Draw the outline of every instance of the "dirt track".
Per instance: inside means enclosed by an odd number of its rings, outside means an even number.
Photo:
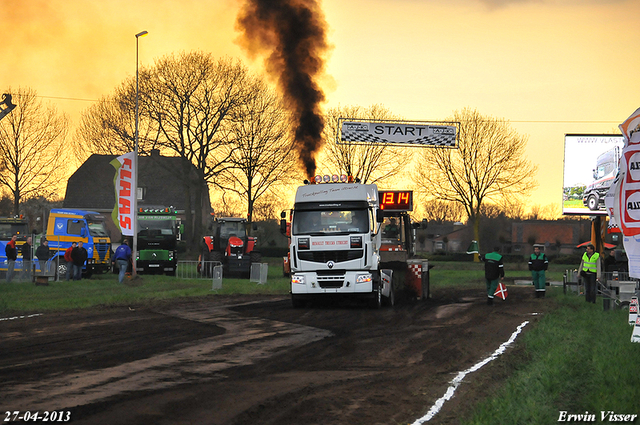
[[[390,309],[372,310],[355,304],[321,305],[303,309],[291,309],[289,298],[261,296],[220,296],[169,304],[155,309],[141,308],[96,309],[91,311],[43,314],[37,317],[0,321],[0,380],[3,384],[0,399],[0,411],[69,411],[73,424],[213,424],[217,425],[264,424],[408,424],[424,416],[436,400],[443,396],[455,374],[486,358],[506,341],[522,322],[529,321],[523,332],[528,331],[541,316],[531,313],[544,313],[549,303],[534,298],[532,287],[509,287],[509,299],[490,307],[481,289],[434,291],[428,302],[407,302]],[[517,350],[511,349],[497,360],[468,376],[452,398],[429,423],[454,425],[472,403],[478,401],[505,376],[505,366]]]

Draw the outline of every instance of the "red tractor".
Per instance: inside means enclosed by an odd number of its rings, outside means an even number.
[[[204,236],[198,267],[200,272],[209,276],[213,276],[213,267],[218,264],[223,264],[223,276],[230,276],[249,277],[252,263],[261,263],[261,253],[254,249],[258,237],[251,237],[247,235],[247,220],[243,218],[217,218],[213,220],[211,228],[213,236]]]

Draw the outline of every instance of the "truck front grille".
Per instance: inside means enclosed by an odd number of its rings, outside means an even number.
[[[344,274],[340,275],[322,275],[318,274],[317,278],[318,284],[321,288],[340,288],[343,286],[345,278]]]
[[[309,261],[320,263],[325,263],[329,261],[332,261],[336,263],[362,258],[364,251],[362,250],[345,250],[343,251],[298,251],[298,256],[300,260]]]
[[[95,251],[98,253],[98,258],[100,262],[105,262],[110,248],[110,244],[106,243],[95,243],[94,246]]]

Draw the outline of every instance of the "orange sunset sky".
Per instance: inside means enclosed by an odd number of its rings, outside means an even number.
[[[381,104],[408,120],[445,120],[454,110],[471,107],[486,115],[507,119],[520,134],[529,136],[527,156],[539,169],[537,177],[540,186],[529,199],[529,205],[561,204],[564,135],[568,133],[612,133],[640,104],[640,56],[638,46],[640,39],[640,0],[321,0],[328,26],[327,39],[333,47],[326,59],[326,77],[321,81],[328,100],[324,106]],[[30,87],[72,118],[71,136],[83,110],[135,72],[135,34],[146,29],[150,35],[140,39],[140,65],[152,65],[155,58],[179,51],[200,50],[240,58],[255,71],[263,69],[261,60],[251,61],[235,41],[239,35],[234,26],[241,0],[0,0],[2,40],[0,44],[0,89]]]

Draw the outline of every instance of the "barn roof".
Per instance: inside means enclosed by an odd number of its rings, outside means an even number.
[[[113,209],[115,202],[115,193],[114,184],[115,168],[109,163],[118,156],[108,155],[92,154],[68,180],[64,203],[64,208],[78,208],[98,210],[108,210]],[[143,199],[138,201],[139,205],[172,206],[178,210],[185,210],[186,202],[182,168],[184,161],[181,157],[168,157],[159,155],[158,151],[153,151],[151,155],[139,157],[138,187],[143,188]],[[190,165],[192,179],[196,173],[195,167]],[[205,196],[205,206],[208,202],[208,192]],[[194,199],[192,195],[192,206]]]

